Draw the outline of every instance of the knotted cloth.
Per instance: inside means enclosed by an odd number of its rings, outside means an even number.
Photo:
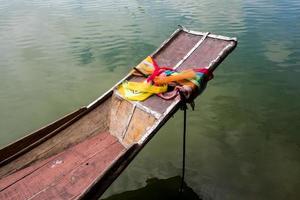
[[[180,92],[183,95],[187,101],[192,101],[205,87],[207,81],[213,78],[212,73],[206,68],[197,68],[189,69],[178,72],[171,68],[163,66],[159,66],[156,62],[152,57],[148,56],[148,57],[135,67],[132,74],[139,76],[144,75],[145,79],[143,82],[125,81],[118,87],[118,91],[125,99],[135,101],[143,101],[152,95],[155,94],[166,100],[175,98]]]

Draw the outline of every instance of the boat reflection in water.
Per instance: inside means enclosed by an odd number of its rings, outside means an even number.
[[[184,183],[184,191],[181,193],[179,193],[179,190],[181,182],[181,178],[180,176],[176,176],[167,179],[163,179],[153,178],[147,180],[146,183],[147,183],[145,187],[136,190],[123,192],[123,193],[113,195],[101,200],[134,200],[138,199],[149,200],[174,200],[179,199],[200,200],[200,197],[194,192],[192,188],[188,187],[186,183]]]

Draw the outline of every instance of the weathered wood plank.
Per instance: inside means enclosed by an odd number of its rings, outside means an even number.
[[[26,168],[20,171],[23,176],[11,183],[10,176],[0,179],[0,184],[4,186],[6,182],[6,187],[0,189],[0,199],[12,195],[11,199],[15,199],[30,198],[38,193],[61,179],[78,167],[82,165],[86,165],[96,154],[103,154],[103,152],[107,152],[108,154],[112,151],[107,150],[115,146],[119,147],[121,145],[116,145],[118,142],[116,138],[112,136],[108,133],[101,133],[96,135],[73,147],[72,147],[61,153],[48,159],[42,166],[35,164],[40,166],[33,171],[28,171]],[[77,184],[83,184],[78,182]],[[14,174],[11,176],[15,176]]]
[[[130,122],[124,138],[121,143],[127,147],[133,144],[133,143],[137,143],[143,136],[146,132],[146,130],[153,126],[153,125],[156,120],[153,116],[137,108],[136,108],[134,113]]]
[[[49,157],[58,153],[71,146],[76,144],[93,135],[99,132],[107,131],[109,126],[110,100],[108,100],[84,116],[79,120],[67,127],[54,137],[51,138],[38,146],[27,153],[4,166],[0,168],[0,178],[12,172],[14,172],[27,166],[33,162],[36,162]]]
[[[110,120],[110,125],[109,132],[120,140],[123,138],[126,130],[133,114],[134,110],[135,110],[134,105],[129,102],[114,95],[112,97],[111,109]]]
[[[61,179],[52,183],[51,185],[31,198],[34,199],[75,199],[91,185],[98,177],[103,175],[103,171],[105,171],[112,163],[115,159],[117,157],[124,153],[125,153],[125,148],[119,143],[117,142],[107,147],[107,149],[96,154],[92,157],[66,175]]]
[[[45,175],[44,170],[47,170],[50,165],[52,170],[52,164],[58,160],[64,161],[64,165],[61,165],[60,169],[62,168],[66,169],[66,163],[76,166],[77,161],[84,159],[94,153],[97,149],[97,147],[104,148],[112,142],[116,142],[116,139],[112,137],[107,133],[99,133],[99,134],[81,143],[76,146],[65,151],[40,162],[34,164],[28,167],[18,171],[10,175],[0,179],[0,192],[4,190],[10,186],[25,178],[30,178],[34,177],[39,176],[38,172],[39,173],[43,172],[41,176]],[[82,156],[76,159],[68,161],[69,160],[64,160],[65,157],[70,158],[73,153],[77,155]],[[85,147],[84,151],[76,152],[80,148],[84,149],[84,145]],[[47,182],[51,180],[51,177],[45,181],[43,184],[47,184]],[[53,177],[53,174],[50,175]]]
[[[7,176],[0,179],[0,192],[4,190],[6,188],[27,176],[40,168],[49,162],[52,158],[48,158],[42,161],[29,166],[12,174]]]
[[[160,66],[164,66],[173,67],[186,55],[201,38],[203,36],[194,36],[185,32],[181,31],[180,31],[172,41],[162,49],[159,53],[154,55],[153,57],[157,62]]]
[[[217,58],[222,50],[226,48],[225,47],[231,43],[231,41],[226,41],[207,37],[203,42],[190,56],[186,61],[182,63],[178,70],[181,71],[185,69],[192,68],[200,68],[204,67],[207,68],[213,60]]]

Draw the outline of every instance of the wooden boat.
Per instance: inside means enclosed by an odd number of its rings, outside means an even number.
[[[148,99],[142,102],[127,101],[117,94],[116,89],[123,80],[140,80],[130,73],[107,92],[87,106],[81,108],[11,144],[0,150],[0,199],[6,200],[13,199],[97,199],[105,191],[144,146],[179,108],[181,99],[177,97],[172,100],[164,100],[156,96],[152,96]],[[179,71],[192,66],[205,67],[211,71],[215,70],[218,65],[237,45],[236,39],[206,33],[191,31],[181,27],[172,34],[151,56],[161,65],[172,66]]]

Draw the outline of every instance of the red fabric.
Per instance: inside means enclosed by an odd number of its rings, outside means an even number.
[[[160,66],[160,69],[173,71],[177,71],[172,68],[162,66],[161,68]]]
[[[209,69],[205,68],[198,68],[193,70],[197,71],[195,72],[199,72],[204,74],[207,75],[209,80],[210,80],[215,76],[213,74]]]
[[[149,82],[153,81],[153,80],[159,73],[159,69],[160,69],[158,65],[155,60],[151,57],[152,62],[154,67],[154,71],[153,71],[152,75],[147,78],[147,82]]]
[[[151,57],[152,62],[154,67],[154,71],[153,71],[152,75],[151,75],[147,78],[147,82],[152,82],[156,76],[158,76],[162,73],[167,70],[175,71],[174,69],[167,67],[163,66],[159,66],[155,60]]]
[[[206,68],[197,68],[193,70],[196,70],[194,71],[200,72],[206,74],[210,71]]]

